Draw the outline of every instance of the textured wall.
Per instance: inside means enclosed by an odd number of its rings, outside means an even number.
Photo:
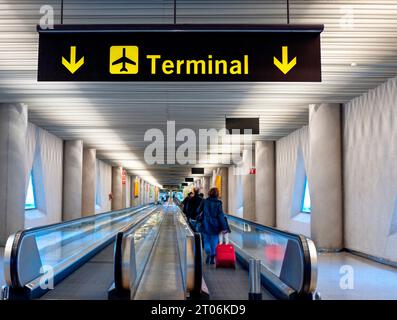
[[[0,246],[4,245],[9,235],[23,228],[24,220],[24,202],[25,198],[24,185],[24,162],[25,140],[27,129],[27,109],[26,105],[18,104],[14,105],[10,104],[0,104]]]
[[[242,177],[243,199],[243,218],[249,220],[254,221],[256,220],[255,213],[255,175],[249,174],[250,170],[254,165],[255,158],[253,153],[254,153],[253,149],[248,149],[243,151],[242,164]]]
[[[81,217],[82,201],[82,182],[83,148],[83,140],[68,140],[64,141],[63,166],[63,208],[62,217],[64,221],[76,219]]]
[[[344,125],[344,178],[345,244],[347,248],[363,252],[372,255],[392,260],[397,262],[397,214],[396,210],[397,202],[397,78],[393,78],[384,84],[353,100],[345,105],[343,109]]]
[[[310,132],[310,150],[309,173],[310,179],[309,183],[311,202],[311,237],[315,241],[317,248],[330,251],[337,251],[343,248],[343,218],[342,209],[343,205],[342,200],[342,155],[341,118],[341,104],[322,104],[320,105],[311,105],[310,110],[309,124]]]
[[[122,167],[112,167],[112,195],[113,197],[111,205],[111,210],[118,210],[122,209],[126,206],[124,204],[123,206],[122,195],[122,187],[123,189],[122,182]]]
[[[96,180],[96,149],[84,149],[83,154],[83,161],[82,184],[82,216],[87,216],[95,214]]]
[[[255,217],[257,222],[271,227],[275,226],[276,214],[276,208],[275,201],[276,203],[275,188],[275,143],[272,141],[257,141],[255,144],[255,165],[256,169],[255,182],[255,208],[256,212]]]
[[[62,220],[62,192],[63,170],[63,141],[54,135],[41,128],[29,123],[26,139],[25,172],[25,190],[27,190],[30,172],[33,169],[36,191],[36,204],[39,210],[33,210],[25,212],[25,227],[31,227],[59,222]]]
[[[310,236],[310,215],[306,214],[300,213],[300,209],[303,192],[305,172],[308,173],[309,145],[309,128],[306,126],[281,139],[276,142],[276,227],[309,236]],[[310,186],[310,177],[308,177]]]
[[[112,166],[100,160],[97,160],[97,164],[96,166],[97,170],[96,187],[96,213],[107,212],[111,210],[111,202],[109,199],[109,194],[111,193],[112,181]]]
[[[126,193],[125,198],[125,206],[126,208],[131,207],[131,176],[127,175],[126,177],[125,192]]]

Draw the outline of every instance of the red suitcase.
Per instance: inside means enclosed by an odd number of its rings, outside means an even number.
[[[236,266],[236,259],[235,250],[232,244],[219,244],[216,248],[216,268],[235,268]]]

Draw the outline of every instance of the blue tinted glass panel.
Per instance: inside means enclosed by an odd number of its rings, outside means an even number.
[[[310,213],[311,211],[311,204],[309,187],[307,179],[307,176],[305,179],[304,195],[303,196],[302,207],[301,211],[303,212]]]
[[[34,190],[33,179],[32,174],[30,174],[29,183],[26,197],[25,204],[25,210],[36,209],[36,203]]]

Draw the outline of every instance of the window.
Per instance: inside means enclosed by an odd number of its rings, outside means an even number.
[[[33,175],[31,172],[30,176],[29,181],[26,198],[25,201],[25,210],[30,210],[35,209],[37,208],[36,203],[35,193],[34,188],[34,182]]]
[[[311,213],[311,203],[309,187],[307,177],[305,177],[304,191],[303,196],[302,206],[301,211],[305,213]]]

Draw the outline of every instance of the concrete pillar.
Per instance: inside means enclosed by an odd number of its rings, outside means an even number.
[[[83,168],[83,140],[70,140],[64,142],[64,150],[63,173],[63,220],[65,221],[80,218],[82,215],[82,190]]]
[[[139,183],[138,188],[139,188],[139,192],[138,201],[139,205],[143,205],[142,196],[142,179],[140,178],[138,178]]]
[[[237,210],[236,197],[236,186],[235,171],[235,167],[234,166],[230,167],[229,166],[228,175],[228,212],[229,214],[236,215]]]
[[[343,244],[342,183],[342,159],[341,152],[342,148],[341,131],[341,104],[322,104],[310,106],[309,128],[310,132],[310,158],[308,180],[310,188],[311,204],[312,208],[311,213],[311,236],[315,242],[318,248],[328,250],[338,250],[342,248]]]
[[[141,183],[142,199],[142,204],[145,205],[146,203],[146,183],[145,181],[141,179]]]
[[[255,165],[256,169],[255,182],[255,218],[258,223],[268,226],[273,227],[275,226],[276,219],[275,186],[275,143],[272,141],[257,141],[255,144]]]
[[[144,180],[141,179],[140,187],[141,191],[141,204],[144,205],[145,205],[145,184]]]
[[[122,201],[122,167],[116,166],[118,167],[112,167],[112,195],[113,197],[111,207],[112,211],[115,210],[119,210],[123,208]]]
[[[131,181],[132,179],[130,175],[127,175],[126,186],[126,206],[127,208],[132,206],[132,202],[133,198],[132,196]]]
[[[212,173],[211,179],[211,183],[210,188],[215,187],[215,181],[217,173],[216,169],[214,169]]]
[[[220,200],[222,200],[224,213],[225,212],[228,213],[228,168],[226,167],[222,167],[217,169],[217,175],[221,176],[221,188],[222,190]]]
[[[146,193],[146,203],[149,203],[150,201],[150,196],[149,198],[150,194],[150,184],[148,183],[146,183],[145,191]]]
[[[205,198],[208,197],[208,193],[210,188],[211,181],[211,177],[207,176],[204,176],[203,178],[203,182],[202,191],[204,195]]]
[[[243,159],[242,172],[243,198],[243,218],[248,220],[255,221],[255,175],[249,173],[250,169],[252,168],[254,164],[252,155],[253,151],[252,149],[248,149],[243,151]]]
[[[202,187],[202,178],[200,177],[196,178],[194,180],[194,188],[196,188],[201,189]]]
[[[95,206],[96,200],[95,202],[96,192],[96,149],[84,149],[83,154],[82,184],[82,216],[87,216],[95,214]]]
[[[145,185],[145,201],[147,205],[150,201],[149,200],[149,191],[150,187],[149,183],[146,182]]]
[[[27,120],[27,107],[22,104],[0,104],[0,246],[4,245],[9,235],[18,231],[24,228],[25,216],[25,183],[26,179],[25,174],[25,163]]]
[[[142,205],[144,205],[144,180],[143,182],[142,178],[140,178],[140,182],[139,186],[140,190],[139,197],[141,206]]]
[[[126,186],[127,180],[126,182],[127,178],[127,176],[125,181],[122,181],[122,201],[121,199],[122,205],[121,203],[122,207],[122,208],[126,208],[127,198],[127,190]],[[123,170],[122,171],[123,173]]]

